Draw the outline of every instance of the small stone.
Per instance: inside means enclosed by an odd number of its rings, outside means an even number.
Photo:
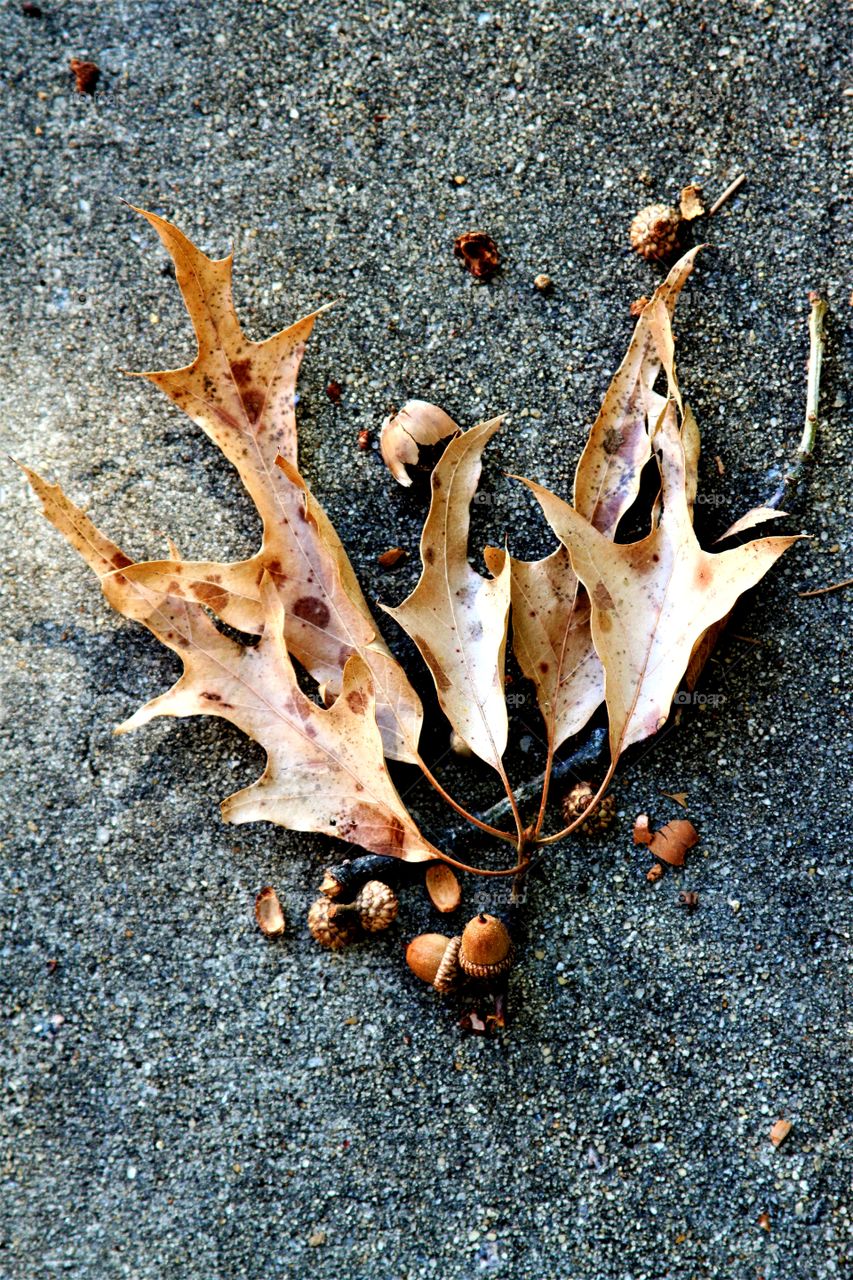
[[[327,1238],[325,1231],[317,1230],[310,1235],[307,1242],[310,1247],[318,1247],[326,1244]]]
[[[550,276],[544,273],[540,273],[533,280],[534,288],[541,294],[549,293],[553,287],[553,282]]]

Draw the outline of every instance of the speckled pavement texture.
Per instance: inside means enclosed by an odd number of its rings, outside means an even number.
[[[607,836],[570,842],[529,887],[527,950],[511,982],[511,1026],[497,1041],[466,1037],[455,1024],[463,1010],[418,984],[402,963],[403,942],[439,922],[413,887],[391,932],[339,956],[318,950],[303,923],[323,867],[341,848],[272,828],[223,826],[218,801],[260,772],[260,751],[221,722],[161,722],[121,740],[111,728],[176,677],[173,657],[109,611],[88,571],[43,521],[16,468],[3,464],[2,1058],[0,1273],[4,1280],[256,1280],[476,1280],[817,1280],[850,1274],[850,811],[843,591],[807,599],[797,593],[849,578],[851,290],[849,9],[821,2],[455,4],[41,2],[40,18],[10,0],[2,10],[2,450],[58,479],[133,556],[160,556],[167,531],[187,557],[238,557],[255,549],[258,525],[227,463],[154,388],[119,371],[184,363],[194,346],[172,273],[152,233],[119,199],[171,216],[212,255],[236,250],[236,298],[249,333],[260,338],[332,298],[344,300],[318,323],[300,378],[301,467],[339,528],[370,599],[396,604],[414,583],[425,492],[400,490],[355,437],[412,394],[440,402],[464,426],[503,410],[508,422],[489,450],[473,546],[507,535],[516,554],[541,554],[552,544],[530,501],[502,472],[523,472],[567,494],[578,449],[631,332],[630,300],[651,292],[661,272],[625,252],[626,226],[636,210],[696,179],[713,198],[742,169],[750,180],[704,232],[710,241],[677,315],[680,381],[704,431],[697,527],[706,542],[770,492],[799,435],[804,403],[807,290],[824,288],[831,304],[823,410],[815,463],[788,529],[810,532],[739,609],[682,722],[624,760],[616,787],[618,820]],[[647,855],[631,846],[632,816],[646,810],[659,822],[684,813],[661,792],[684,792],[702,839],[683,868],[650,885]],[[481,288],[453,261],[453,237],[478,226],[500,243],[503,273]],[[519,681],[511,772],[522,779],[541,768],[536,715]],[[265,942],[252,923],[253,894],[266,882],[278,886],[292,926],[282,943]],[[475,805],[497,798],[486,770],[441,760],[440,773]],[[404,772],[399,782],[429,833],[447,820],[424,786]],[[68,58],[93,58],[103,70],[94,98],[75,93]],[[468,880],[462,918],[504,891]],[[375,558],[396,543],[414,554],[391,574]],[[428,690],[408,644],[389,622],[387,636]],[[767,1135],[779,1116],[794,1126],[778,1151]],[[556,282],[548,298],[531,288],[543,270]],[[440,760],[445,731],[433,728],[427,747]],[[678,906],[680,891],[699,893],[695,913]]]

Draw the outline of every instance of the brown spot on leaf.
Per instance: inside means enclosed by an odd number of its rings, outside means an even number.
[[[606,586],[603,582],[599,581],[596,586],[592,597],[595,604],[600,610],[612,610],[614,606],[613,600]]]
[[[231,365],[232,374],[236,383],[240,386],[244,386],[250,381],[252,368],[252,361],[247,358],[242,360],[236,361]]]
[[[346,699],[348,705],[353,713],[357,715],[364,715],[368,709],[369,703],[369,699],[365,692],[359,689],[353,689],[347,694]]]
[[[624,437],[622,431],[612,426],[604,435],[602,441],[602,448],[605,453],[612,456],[618,452],[623,442]]]
[[[111,558],[111,562],[115,568],[120,569],[130,565],[134,562],[121,551],[117,550]]]
[[[250,423],[254,425],[257,421],[264,407],[264,396],[258,389],[250,388],[242,392],[242,399],[246,415]]]
[[[209,691],[201,692],[201,698],[213,702],[222,702],[222,695]]]
[[[200,582],[193,585],[192,590],[195,597],[202,603],[206,605],[214,612],[219,612],[228,601],[228,593],[220,587],[208,582]]]
[[[297,599],[293,606],[293,614],[306,622],[322,630],[328,626],[330,619],[330,612],[324,601],[312,596],[305,596]]]
[[[426,564],[431,565],[434,563],[435,557],[435,549],[430,546],[424,547],[423,555],[423,559]]]
[[[422,637],[414,636],[415,642],[432,673],[439,691],[445,691],[451,687],[451,682],[427,643]]]

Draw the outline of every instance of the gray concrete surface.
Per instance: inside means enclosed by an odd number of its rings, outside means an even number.
[[[376,455],[357,452],[355,435],[411,394],[439,401],[465,425],[501,409],[510,417],[486,470],[477,531],[527,554],[550,546],[538,516],[500,472],[519,469],[566,492],[582,438],[630,332],[629,301],[652,288],[659,273],[624,252],[626,222],[640,206],[698,179],[713,196],[742,168],[750,183],[716,220],[678,319],[680,376],[704,431],[699,525],[708,539],[764,496],[798,436],[803,400],[808,288],[826,288],[832,309],[820,441],[807,492],[790,527],[812,533],[741,608],[702,685],[713,701],[624,762],[618,782],[619,823],[606,838],[571,843],[531,887],[529,950],[512,983],[513,1025],[498,1042],[463,1037],[448,1009],[401,964],[402,941],[435,922],[419,892],[409,892],[391,935],[337,957],[318,951],[302,923],[330,845],[277,830],[221,826],[217,802],[259,771],[259,751],[221,723],[158,723],[130,739],[112,739],[111,727],[175,677],[172,656],[108,611],[86,569],[43,522],[14,468],[3,466],[2,1111],[0,1277],[188,1280],[275,1277],[393,1280],[574,1277],[578,1280],[820,1280],[845,1274],[850,1224],[849,775],[845,775],[844,593],[802,600],[796,592],[848,577],[850,297],[849,11],[824,2],[494,4],[188,3],[43,0],[40,19],[7,2],[2,19],[3,449],[61,481],[133,555],[159,554],[167,530],[187,555],[238,556],[255,548],[257,522],[215,449],[151,387],[118,371],[180,363],[193,349],[182,305],[161,250],[121,197],[170,215],[213,254],[235,246],[240,312],[256,338],[341,294],[346,302],[319,323],[301,378],[302,467],[345,538],[369,595],[396,603],[418,576],[415,562],[383,576],[374,556],[393,542],[415,550],[424,497],[393,488]],[[662,792],[684,791],[703,839],[684,869],[651,886],[629,837],[632,815],[678,816]],[[504,251],[503,275],[477,288],[452,259],[455,234],[485,226]],[[250,918],[254,892],[277,884],[293,925],[282,944],[265,943]],[[94,99],[75,94],[66,64],[92,56],[104,71]],[[455,769],[445,775],[484,805],[494,795],[488,777]],[[430,831],[445,817],[418,786],[411,802]],[[535,744],[511,760],[517,778],[538,768]],[[777,1152],[767,1132],[782,1114],[794,1127]],[[466,914],[495,892],[467,883]],[[545,300],[530,285],[541,270],[557,284]],[[676,905],[680,890],[699,891],[695,915]],[[340,407],[324,395],[330,377],[344,386]]]

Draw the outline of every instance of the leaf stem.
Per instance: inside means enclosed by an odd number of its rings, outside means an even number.
[[[462,817],[481,830],[494,837],[516,844],[517,836],[499,829],[482,820],[469,812],[450,795],[431,771],[421,756],[417,754],[416,761],[427,780],[449,805]],[[467,870],[474,870],[458,863],[451,863]],[[517,824],[520,829],[520,820],[517,819]],[[517,815],[517,806],[514,811]]]
[[[746,180],[746,174],[741,172],[734,180],[724,191],[713,204],[708,211],[708,217],[714,216],[719,210],[737,191]]]

